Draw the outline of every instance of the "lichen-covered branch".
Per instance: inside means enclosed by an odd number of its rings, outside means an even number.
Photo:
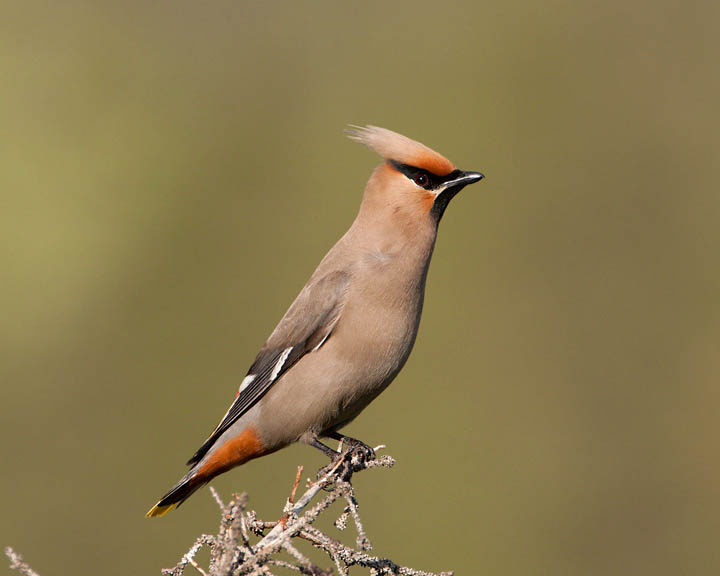
[[[349,576],[350,568],[361,567],[368,569],[371,576],[391,575],[410,576],[452,576],[452,571],[436,574],[401,566],[388,559],[370,555],[371,543],[363,527],[359,512],[359,506],[351,481],[354,473],[376,467],[391,468],[395,461],[389,456],[376,457],[375,451],[363,445],[355,444],[344,450],[341,445],[337,460],[319,471],[317,481],[309,481],[305,492],[296,499],[296,495],[301,479],[302,467],[299,467],[281,519],[269,522],[258,519],[256,513],[247,509],[248,498],[246,494],[235,494],[226,505],[214,489],[210,490],[222,513],[218,534],[213,536],[204,534],[198,537],[174,568],[162,570],[164,576],[182,576],[189,566],[201,576],[274,576],[273,569],[290,570],[308,576]],[[336,501],[345,501],[345,507],[333,525],[339,530],[345,530],[351,518],[356,531],[355,547],[346,545],[315,527],[314,522]],[[26,576],[40,576],[9,546],[4,550],[10,561],[10,567]],[[328,556],[328,566],[324,569],[313,564],[298,546],[305,541]],[[210,547],[209,567],[203,568],[194,557],[204,547]],[[278,557],[285,552],[290,560]]]
[[[352,474],[363,470],[380,467],[391,468],[395,461],[389,456],[376,457],[373,451],[366,447],[354,445],[342,451],[336,461],[319,472],[317,481],[309,481],[305,492],[295,500],[302,470],[300,466],[281,518],[270,523],[258,519],[254,511],[247,511],[247,494],[234,495],[227,505],[212,488],[212,493],[221,510],[222,516],[218,534],[214,536],[201,535],[173,569],[162,570],[165,576],[181,576],[189,565],[202,576],[273,576],[273,568],[287,569],[309,576],[349,576],[350,568],[361,567],[368,569],[371,576],[390,575],[415,576],[450,576],[452,572],[444,572],[439,575],[398,565],[390,560],[370,555],[371,545],[360,518],[359,507],[351,482]],[[356,530],[356,547],[347,546],[312,525],[335,501],[344,501],[346,506],[334,526],[343,531],[351,518]],[[313,564],[299,548],[300,542],[307,542],[327,555],[328,567],[324,569]],[[207,570],[195,563],[195,555],[204,546],[210,546],[210,561]],[[292,560],[286,560],[279,557],[284,551]]]
[[[10,561],[10,568],[19,572],[25,576],[39,576],[39,574],[32,569],[23,559],[21,555],[8,546],[4,551]]]

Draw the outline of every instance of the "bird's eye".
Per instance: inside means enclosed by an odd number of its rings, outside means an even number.
[[[426,174],[419,174],[414,177],[414,181],[418,186],[423,187],[428,184],[428,178]]]

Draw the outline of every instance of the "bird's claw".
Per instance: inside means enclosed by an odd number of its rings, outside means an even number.
[[[342,439],[343,452],[349,453],[354,459],[360,457],[358,464],[363,464],[368,461],[375,460],[376,456],[375,450],[373,448],[359,440],[345,436]],[[347,450],[343,449],[347,445]]]
[[[377,459],[374,449],[360,441],[349,437],[343,437],[341,446],[341,450],[331,457],[331,462],[319,470],[317,474],[317,478],[329,477],[338,480],[349,482],[352,475],[356,472],[365,468],[367,462]]]

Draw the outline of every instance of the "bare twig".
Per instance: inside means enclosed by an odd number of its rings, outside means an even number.
[[[203,576],[208,576],[207,572],[201,567],[199,566],[195,560],[191,558],[190,560],[189,558],[189,563]]]
[[[224,512],[225,510],[225,505],[222,500],[219,494],[215,489],[213,486],[209,487],[211,493],[214,499],[218,505],[221,511]]]
[[[10,568],[17,571],[26,576],[39,576],[39,574],[32,569],[23,559],[21,555],[8,546],[5,549],[5,553],[10,561]]]
[[[305,492],[296,499],[302,471],[299,467],[282,516],[279,521],[269,522],[257,519],[255,512],[246,510],[247,494],[234,495],[226,506],[215,490],[211,491],[223,514],[217,536],[201,536],[173,569],[162,571],[169,576],[180,576],[189,563],[203,576],[272,576],[271,567],[287,569],[309,576],[348,576],[352,567],[366,567],[372,575],[431,576],[450,576],[452,572],[444,572],[439,575],[398,565],[388,559],[367,554],[372,547],[360,517],[358,502],[351,482],[352,474],[367,469],[380,467],[391,468],[395,461],[389,456],[375,457],[367,447],[354,445],[345,448],[331,465],[321,470],[316,481],[309,481]],[[341,543],[313,526],[318,517],[339,499],[347,503],[335,524],[341,530],[345,528],[348,519],[352,518],[357,531],[356,548]],[[333,568],[322,569],[314,565],[295,543],[304,541],[327,554]],[[201,568],[193,558],[202,546],[211,546],[211,557],[208,571]],[[284,551],[290,555],[291,562],[275,556]],[[322,492],[324,496],[311,505],[316,496]],[[252,543],[252,535],[260,539]],[[38,576],[33,573],[26,576]]]
[[[296,476],[289,499],[290,504],[293,504],[298,486],[300,482],[303,469],[303,466],[298,466]]]
[[[178,576],[182,575],[187,564],[194,562],[194,557],[197,553],[204,545],[213,546],[215,543],[215,538],[208,535],[201,535],[181,559],[175,567],[171,569],[163,569],[162,574],[166,576]]]

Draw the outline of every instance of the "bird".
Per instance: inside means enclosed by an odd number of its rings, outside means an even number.
[[[381,156],[383,162],[374,169],[364,191],[357,216],[347,231],[325,256],[255,358],[238,389],[234,401],[212,433],[188,461],[189,471],[147,512],[146,517],[162,516],[182,503],[198,489],[228,470],[297,442],[313,446],[332,458],[339,453],[320,441],[325,437],[368,446],[339,432],[390,384],[406,363],[416,339],[423,306],[426,279],[440,221],[449,203],[464,187],[485,178],[480,172],[458,170],[447,158],[423,144],[391,130],[374,126],[351,126],[346,131],[350,139],[365,145]]]

